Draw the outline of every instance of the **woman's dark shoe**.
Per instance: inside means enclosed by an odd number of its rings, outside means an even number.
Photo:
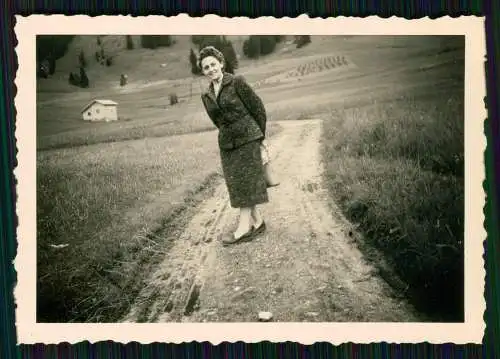
[[[254,235],[260,234],[261,233],[265,231],[266,230],[266,226],[265,221],[262,221],[261,225],[259,227],[255,227],[254,225],[253,230]]]
[[[226,246],[227,245],[235,244],[236,243],[250,240],[254,233],[254,227],[252,226],[250,230],[241,236],[236,238],[234,235],[228,236],[222,239],[222,244]]]

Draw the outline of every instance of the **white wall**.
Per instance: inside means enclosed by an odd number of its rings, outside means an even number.
[[[90,121],[91,121],[93,117],[92,112],[92,106],[88,108],[82,113],[83,120]]]
[[[109,121],[116,121],[117,119],[117,110],[116,106],[106,106],[104,111],[106,119]]]
[[[113,121],[117,120],[117,111],[116,106],[109,106],[111,105],[106,106],[99,103],[95,103],[82,113],[83,120],[90,121],[103,121],[101,120]]]

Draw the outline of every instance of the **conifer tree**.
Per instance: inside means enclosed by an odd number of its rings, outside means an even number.
[[[296,48],[300,48],[306,45],[311,42],[310,35],[299,35],[295,37]]]
[[[198,66],[197,59],[197,57],[193,49],[191,47],[190,52],[189,59],[191,66],[191,70],[192,74],[196,75],[200,75],[201,74],[201,70]]]
[[[275,36],[269,36],[263,35],[265,36],[260,36],[260,54],[262,55],[266,55],[272,53],[275,49],[276,45],[276,41]]]
[[[130,50],[134,49],[134,45],[133,40],[131,36],[132,35],[126,35],[126,45],[128,50]]]
[[[49,74],[52,75],[55,73],[56,65],[56,61],[52,55],[51,54],[48,58],[49,70]]]
[[[84,51],[82,50],[81,49],[79,56],[79,63],[80,67],[85,68],[87,66],[87,62]]]
[[[88,88],[89,86],[89,80],[86,73],[84,68],[82,67],[80,67],[80,87],[84,88]]]
[[[238,59],[232,43],[224,37],[221,40],[221,48],[222,46],[221,52],[223,52],[226,62],[225,67],[225,71],[232,73],[238,68]]]
[[[255,35],[252,35],[244,42],[243,47],[243,53],[249,58],[258,58],[260,55],[260,37],[259,37]]]

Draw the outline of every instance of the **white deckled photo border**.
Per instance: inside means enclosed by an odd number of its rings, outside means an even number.
[[[16,75],[16,134],[18,153],[18,165],[14,172],[17,180],[18,250],[14,265],[17,272],[17,284],[14,291],[16,306],[16,321],[18,342],[24,344],[70,342],[111,340],[123,343],[134,341],[143,343],[162,342],[176,343],[195,341],[208,341],[212,343],[244,341],[248,343],[266,340],[273,342],[291,341],[306,344],[325,341],[336,345],[347,342],[364,343],[378,342],[401,343],[481,343],[485,329],[483,314],[486,308],[484,294],[485,272],[483,256],[483,243],[488,235],[483,225],[485,198],[483,183],[485,178],[484,155],[486,144],[483,127],[487,115],[483,100],[486,94],[484,64],[486,51],[483,18],[469,17],[407,20],[400,18],[383,19],[375,16],[363,18],[310,18],[305,15],[294,18],[281,18],[265,17],[254,19],[240,17],[224,18],[214,15],[195,18],[183,14],[172,17],[154,16],[140,17],[124,16],[46,15],[16,16],[15,34],[18,42],[16,53],[19,66]],[[46,34],[156,34],[189,35],[206,33],[208,28],[211,33],[234,35],[254,34],[367,35],[465,35],[465,252],[465,323],[218,323],[106,324],[36,323],[36,63],[35,46],[36,36]]]

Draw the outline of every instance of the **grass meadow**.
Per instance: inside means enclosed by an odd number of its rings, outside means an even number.
[[[419,99],[417,94],[413,100],[396,103],[389,103],[334,112],[325,124],[323,136],[324,158],[329,189],[349,220],[356,224],[368,242],[383,253],[386,260],[395,268],[396,272],[409,286],[405,289],[419,308],[444,320],[463,321],[463,235],[464,227],[463,120],[463,94],[457,93],[444,93],[433,99]]]
[[[43,151],[38,157],[38,268],[38,308],[41,321],[104,321],[119,317],[140,288],[142,276],[146,273],[152,257],[167,246],[166,240],[154,234],[161,228],[168,227],[168,220],[178,211],[184,210],[195,193],[203,189],[215,179],[218,169],[213,159],[217,156],[213,133],[193,135],[188,149],[182,136],[176,136],[79,147],[55,151]],[[68,246],[64,248],[51,248],[52,244]],[[181,156],[180,152],[186,152],[188,156]]]
[[[163,256],[170,240],[175,237],[171,224],[206,195],[220,175],[216,131],[183,135],[146,138],[39,152],[37,160],[38,300],[39,321],[105,321],[118,319],[136,297],[148,268]],[[271,125],[269,132],[270,136],[279,131],[279,125]]]
[[[365,237],[367,255],[373,247],[381,251],[407,285],[407,294],[422,310],[436,314],[438,319],[461,320],[463,305],[463,168],[463,55],[463,39],[430,37],[379,37],[375,42],[369,37],[344,38],[326,46],[313,38],[314,57],[306,46],[295,53],[284,52],[256,61],[246,61],[239,71],[254,84],[269,78],[274,80],[256,87],[268,110],[270,136],[279,133],[281,126],[274,121],[315,117],[324,119],[322,146],[325,175],[331,197]],[[191,94],[184,86],[177,106],[167,106],[168,94],[176,89],[159,85],[128,92],[104,87],[65,93],[53,92],[64,87],[59,81],[44,89],[39,85],[37,112],[37,232],[38,322],[115,322],[126,312],[143,284],[145,277],[158,260],[162,259],[194,205],[207,196],[220,175],[216,132],[203,111],[198,93]],[[78,116],[79,109],[92,98],[108,93],[119,103],[120,122],[85,124]],[[344,53],[348,64],[334,68],[317,59],[327,59]]]
[[[402,85],[389,93],[378,92],[368,103],[361,96],[342,107],[333,108],[324,124],[322,142],[326,181],[331,194],[348,219],[355,224],[363,236],[362,248],[370,258],[372,248],[377,249],[405,283],[407,296],[417,308],[439,321],[463,321],[464,211],[464,118],[463,63],[458,61],[445,69],[435,67],[422,74],[396,76]]]

